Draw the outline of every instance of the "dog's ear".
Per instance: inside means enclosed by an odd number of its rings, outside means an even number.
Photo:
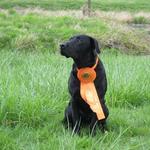
[[[100,52],[100,48],[98,44],[98,41],[95,39],[91,37],[90,38],[90,39],[92,50],[96,50],[94,51],[99,54]]]

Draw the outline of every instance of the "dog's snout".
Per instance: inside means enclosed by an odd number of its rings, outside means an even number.
[[[61,44],[60,47],[62,49],[66,48],[65,47],[65,44]]]
[[[60,44],[60,47],[62,50],[70,46],[69,45],[68,43],[63,43],[65,44]]]

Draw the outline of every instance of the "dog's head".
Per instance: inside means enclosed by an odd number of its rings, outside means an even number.
[[[75,60],[80,60],[84,58],[88,58],[85,56],[96,57],[98,52],[99,54],[100,52],[100,48],[99,48],[97,40],[89,36],[85,35],[76,35],[78,36],[74,36],[69,39],[70,40],[60,45],[61,54],[67,57],[67,58],[70,57],[74,59]]]

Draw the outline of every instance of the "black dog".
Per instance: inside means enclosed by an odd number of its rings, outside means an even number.
[[[65,115],[64,122],[69,124],[74,130],[74,132],[79,132],[80,130],[81,124],[86,124],[90,126],[90,128],[91,134],[94,130],[97,122],[102,131],[105,131],[106,127],[106,120],[109,114],[109,112],[107,106],[106,106],[104,97],[107,89],[107,83],[105,71],[102,63],[100,59],[98,60],[98,64],[95,69],[97,75],[95,80],[94,81],[95,86],[97,91],[97,93],[101,102],[102,107],[106,118],[102,120],[98,120],[96,115],[97,114],[92,111],[87,103],[81,98],[80,91],[80,82],[78,78],[77,77],[77,68],[92,67],[96,62],[97,54],[101,52],[100,51],[97,40],[91,37],[84,35],[79,35],[77,36],[71,37],[69,41],[65,43],[60,45],[61,53],[63,55],[67,57],[71,57],[74,61],[74,65],[73,63],[72,69],[69,80],[69,92],[71,96],[71,99],[65,111]]]

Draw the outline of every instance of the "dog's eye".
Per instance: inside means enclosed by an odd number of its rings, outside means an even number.
[[[81,38],[79,37],[77,37],[77,42],[80,43],[81,43]]]

